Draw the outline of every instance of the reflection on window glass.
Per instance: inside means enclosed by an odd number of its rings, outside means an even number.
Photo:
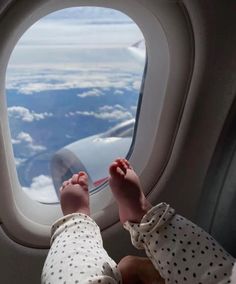
[[[107,176],[107,167],[116,156],[125,156],[130,148],[132,138],[136,112],[145,61],[145,46],[143,36],[136,24],[128,17],[122,13],[111,9],[94,7],[81,7],[61,10],[44,17],[27,30],[16,46],[10,59],[7,71],[7,97],[9,121],[16,166],[20,183],[23,189],[32,198],[41,202],[58,202],[57,191],[61,182],[80,170],[86,170],[89,176],[91,190],[106,180]]]

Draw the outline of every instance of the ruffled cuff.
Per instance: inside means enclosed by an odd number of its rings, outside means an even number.
[[[140,223],[140,224],[127,221],[123,224],[124,228],[130,232],[132,244],[137,248],[140,249],[144,249],[145,247],[145,243],[144,238],[146,238],[148,234],[152,234],[152,232],[161,230],[164,224],[165,224],[172,219],[175,214],[175,210],[165,203],[161,203],[151,208],[143,217]]]

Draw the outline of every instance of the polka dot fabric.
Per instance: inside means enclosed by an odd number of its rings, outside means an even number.
[[[86,284],[87,283],[102,283],[110,284],[121,283],[121,276],[116,264],[108,255],[104,249],[99,227],[96,224],[89,216],[78,213],[65,216],[57,221],[52,227],[51,249],[50,250],[44,265],[41,282],[44,284],[50,284],[61,283],[65,284],[80,283]]]
[[[230,278],[235,260],[208,234],[200,228],[186,219],[176,214],[174,210],[168,204],[161,203],[150,210],[143,218],[140,224],[125,222],[124,227],[130,232],[133,245],[139,249],[145,249],[147,255],[165,280],[166,283],[177,284],[177,283],[206,284],[222,284],[231,283]]]

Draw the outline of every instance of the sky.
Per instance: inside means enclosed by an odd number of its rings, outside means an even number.
[[[106,48],[126,48],[138,41],[142,38],[142,34],[136,24],[129,18],[120,12],[109,9],[99,8],[75,8],[73,9],[66,9],[60,12],[56,12],[51,15],[45,17],[37,22],[29,28],[19,41],[11,57],[9,65],[14,65],[39,64],[48,63],[53,64],[72,63],[80,61],[81,57],[78,54],[78,49],[85,49],[89,52],[90,49]],[[94,21],[95,16],[99,18],[99,21]],[[68,14],[72,17],[67,18]]]
[[[7,89],[15,89],[21,93],[27,95],[47,90],[69,89],[76,86],[93,88],[102,87],[107,88],[111,87],[118,88],[127,85],[128,81],[133,80],[127,73],[131,73],[139,68],[143,69],[143,62],[139,63],[134,60],[131,54],[127,63],[127,54],[131,45],[143,38],[139,29],[135,23],[125,15],[117,11],[109,9],[87,7],[89,8],[72,8],[53,13],[39,21],[29,28],[19,41],[12,54],[9,63],[7,71]],[[140,84],[137,80],[133,84],[139,88]],[[99,24],[93,24],[96,17]],[[124,78],[124,69],[126,72],[126,78]],[[114,72],[116,72],[116,78],[114,78]]]
[[[128,91],[135,91],[139,93],[141,81],[140,73],[143,71],[144,61],[136,60],[129,50],[130,46],[144,38],[136,24],[128,17],[120,12],[109,9],[88,7],[84,8],[72,8],[53,13],[40,20],[27,30],[17,44],[11,56],[7,71],[7,90],[15,91],[25,100],[29,96],[43,95],[43,91],[70,90],[84,87],[86,91],[77,94],[78,99],[101,98],[111,89],[115,96],[121,96]],[[65,119],[77,116],[92,117],[102,120],[121,122],[133,117],[137,106],[132,104],[128,109],[119,104],[113,106],[105,104],[94,110],[88,110],[66,111]],[[52,181],[50,176],[42,174],[32,177],[31,185],[23,188],[34,199],[44,202],[57,200],[53,187]],[[53,118],[56,114],[47,110],[35,110],[22,105],[15,104],[8,107],[9,118],[17,119],[23,123],[28,124]],[[39,153],[47,149],[45,145],[41,145],[33,135],[20,128],[17,133],[12,136],[12,143],[14,147],[24,144],[32,155]],[[17,168],[24,163],[25,159],[15,156]],[[65,133],[65,137],[71,135]]]

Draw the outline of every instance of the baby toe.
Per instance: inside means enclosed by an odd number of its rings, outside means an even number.
[[[88,184],[88,175],[84,172],[79,172],[77,180],[78,184],[82,185],[80,186],[86,186],[87,188]]]

